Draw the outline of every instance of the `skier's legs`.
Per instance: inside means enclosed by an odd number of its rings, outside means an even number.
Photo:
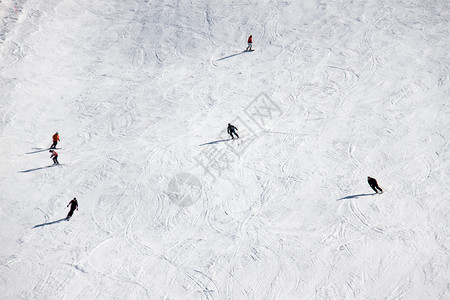
[[[71,217],[72,217],[74,210],[72,209],[71,208],[67,216],[67,219]]]
[[[376,192],[374,193],[378,193],[378,191],[374,185],[370,185],[370,187]]]
[[[50,148],[51,149],[55,149],[57,144],[57,141],[54,141]]]
[[[382,193],[383,193],[383,191],[377,184],[376,188]]]

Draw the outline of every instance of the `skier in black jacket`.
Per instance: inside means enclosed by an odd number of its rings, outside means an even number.
[[[371,188],[372,188],[377,194],[379,189],[380,193],[383,193],[383,190],[379,187],[376,179],[371,177],[368,177],[368,182]]]
[[[234,126],[229,123],[228,122],[228,126],[227,130],[228,134],[232,137],[233,140],[234,138],[233,134],[236,135],[237,138],[239,138],[239,136],[236,132],[238,129]]]
[[[74,209],[78,210],[78,203],[76,198],[74,196],[74,199],[70,201],[68,205],[67,204],[67,208],[70,204],[71,205],[70,210],[66,218],[68,220],[72,217],[73,213],[76,210]]]

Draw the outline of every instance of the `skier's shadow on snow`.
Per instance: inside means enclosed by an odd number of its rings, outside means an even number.
[[[336,201],[339,201],[344,200],[357,198],[361,197],[368,196],[376,195],[378,193],[372,193],[368,194],[362,194],[352,195],[341,198]]]
[[[27,152],[26,154],[33,154],[42,152],[47,151],[53,149],[51,148],[32,148],[36,151]],[[60,148],[52,148],[55,149],[62,149]]]
[[[239,55],[249,52],[253,52],[251,51],[244,51],[240,52],[224,57],[221,58],[216,60],[217,61],[225,60],[226,59]]]
[[[232,140],[231,138],[228,139],[218,140],[206,143],[200,145],[198,146],[202,146],[214,144],[222,142],[224,142]]]
[[[50,165],[48,166],[40,167],[27,170],[21,171],[19,172],[22,173],[26,173],[39,170],[53,167],[54,166],[56,165]]]
[[[37,225],[36,224],[33,228],[43,227],[43,226],[55,224],[63,221],[67,219],[65,218],[64,218],[54,221],[41,224]]]
[[[33,154],[42,152],[50,150],[48,148],[46,149],[37,150],[30,152],[25,153],[27,154]]]

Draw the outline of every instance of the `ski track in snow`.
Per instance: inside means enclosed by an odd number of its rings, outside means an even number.
[[[449,189],[446,183],[450,175],[449,45],[448,20],[450,8],[447,2],[400,1],[393,3],[370,1],[337,2],[217,1],[70,1],[0,1],[0,85],[0,211],[1,215],[0,292],[3,298],[70,299],[449,299]],[[44,168],[51,162],[47,148],[55,130],[60,131],[59,168]],[[184,173],[200,180],[200,190],[176,182],[177,192],[169,182]],[[368,175],[377,178],[385,193],[375,195],[365,181]],[[230,121],[239,127],[240,140],[227,140],[226,125]],[[63,220],[68,211],[67,204],[75,196],[79,201],[79,209],[69,221]],[[192,206],[177,205],[174,197],[190,193]],[[255,52],[244,52],[248,35],[253,34]],[[198,161],[207,162],[213,154],[219,167],[212,164],[205,170]]]

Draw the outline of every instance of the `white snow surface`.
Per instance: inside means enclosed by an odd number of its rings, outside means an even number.
[[[326,1],[210,0],[177,1],[165,0],[4,0],[0,2],[0,294],[2,299],[450,299],[450,186],[450,55],[450,1],[441,0],[382,0]],[[60,133],[59,166],[52,167],[47,149],[56,130]],[[68,212],[67,204],[75,196],[80,206],[70,221],[63,220]],[[376,196],[368,185],[367,176],[375,177],[385,192]],[[227,141],[226,124],[235,124],[241,139]],[[252,33],[254,52],[243,52]]]

